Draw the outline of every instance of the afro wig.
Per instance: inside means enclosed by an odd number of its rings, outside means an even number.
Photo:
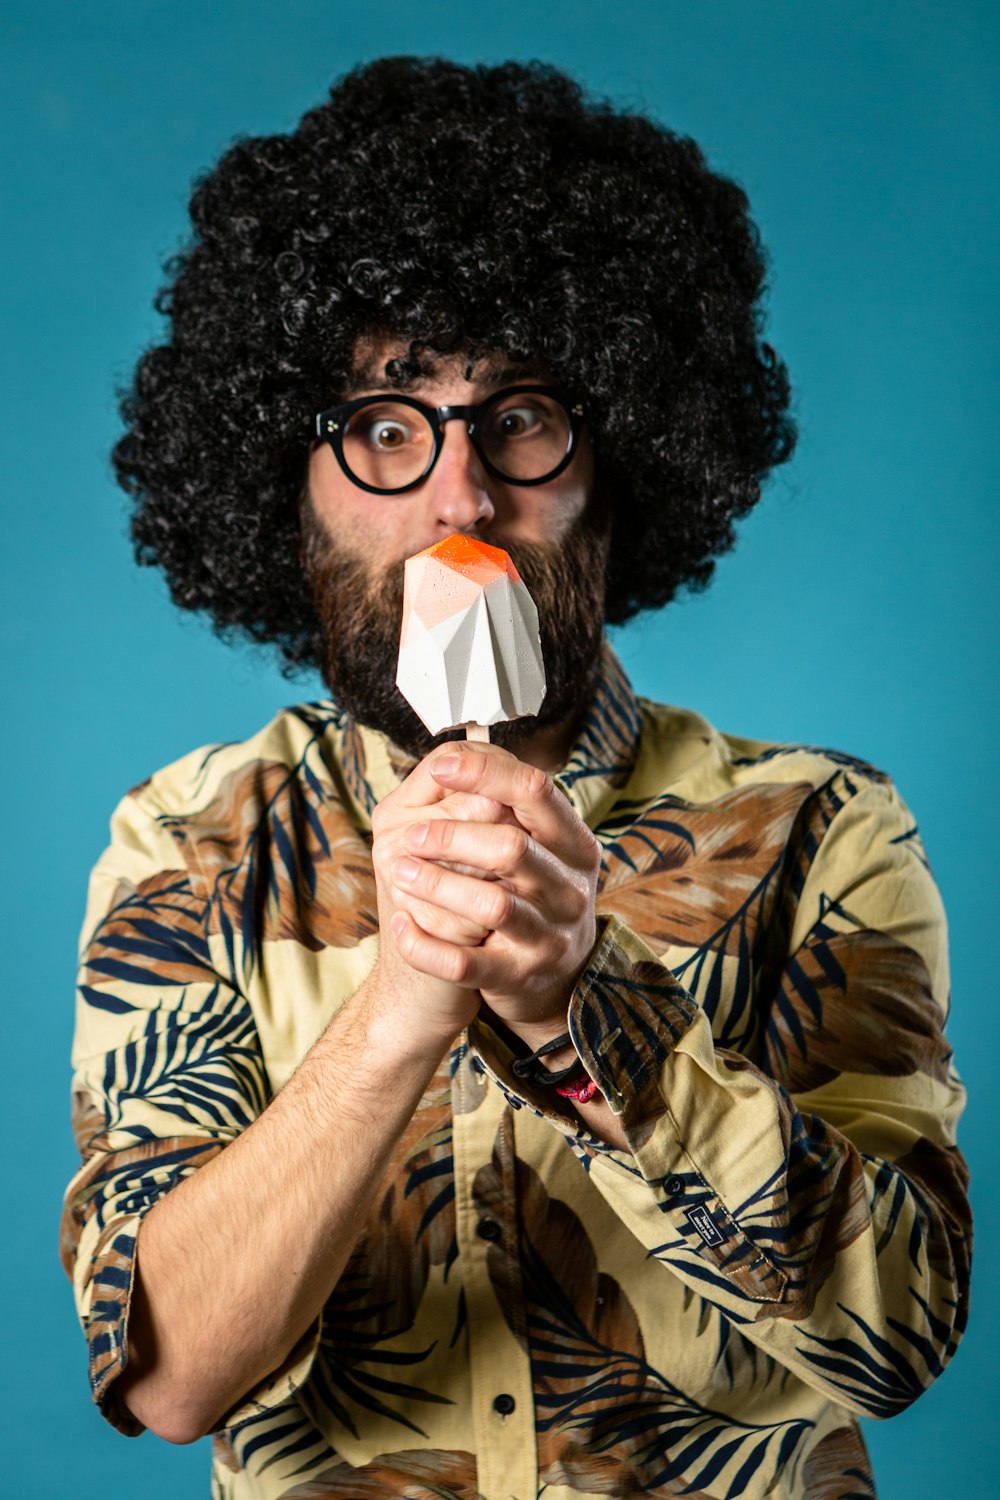
[[[156,304],[169,320],[169,340],[145,353],[120,409],[127,429],[114,450],[115,473],[135,502],[131,526],[137,559],[164,569],[175,604],[208,612],[217,631],[277,645],[287,671],[318,663],[319,628],[300,560],[299,508],[315,413],[349,390],[355,352],[373,336],[402,340],[419,366],[421,352],[496,354],[532,361],[586,398],[600,481],[613,520],[607,577],[607,619],[614,624],[669,601],[681,586],[701,589],[734,539],[733,522],[756,504],[766,472],[789,456],[794,442],[786,369],[761,337],[764,258],[742,189],[709,170],[698,146],[639,115],[618,112],[549,65],[466,66],[439,59],[387,58],[353,70],[290,134],[239,140],[194,188],[192,241],[172,262]]]

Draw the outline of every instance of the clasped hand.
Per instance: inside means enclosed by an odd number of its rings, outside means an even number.
[[[399,963],[438,984],[417,986],[438,1017],[452,1006],[456,1031],[473,1017],[481,1000],[530,1044],[543,1040],[563,1025],[570,993],[595,943],[595,900],[601,846],[548,775],[494,745],[457,743],[436,749],[374,810],[373,847],[384,955],[396,970]],[[394,953],[384,954],[389,932]]]

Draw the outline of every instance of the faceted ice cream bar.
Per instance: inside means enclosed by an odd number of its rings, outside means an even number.
[[[405,562],[403,615],[397,686],[433,735],[468,724],[485,726],[538,712],[546,686],[535,606],[510,557],[501,549],[457,533]]]

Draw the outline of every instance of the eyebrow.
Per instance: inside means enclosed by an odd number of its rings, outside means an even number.
[[[386,375],[385,366],[372,361],[352,372],[344,393],[346,398],[388,390],[408,393],[417,385],[434,377],[431,371],[421,369],[392,380]],[[500,364],[482,358],[473,365],[474,372],[479,371],[477,384],[501,386],[513,383],[540,383],[546,378],[537,362],[529,361]]]

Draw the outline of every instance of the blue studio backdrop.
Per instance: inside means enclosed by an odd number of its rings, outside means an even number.
[[[1000,1461],[995,1412],[997,1202],[990,1175],[989,1025],[993,1007],[987,851],[999,834],[987,784],[997,737],[996,469],[997,33],[992,4],[897,0],[778,0],[753,5],[694,0],[506,0],[503,5],[277,0],[101,0],[94,6],[7,0],[0,15],[4,150],[2,303],[5,704],[7,983],[4,1035],[6,1337],[0,1371],[0,1494],[168,1500],[208,1495],[208,1445],[175,1450],[149,1435],[132,1442],[107,1429],[89,1403],[84,1348],[56,1252],[60,1192],[74,1165],[67,1096],[75,949],[87,871],[105,843],[110,810],[127,786],[198,743],[245,737],[288,701],[320,694],[315,680],[289,685],[266,654],[222,646],[201,621],[176,614],[159,577],[134,567],[107,455],[117,430],[114,389],[161,327],[151,305],[161,260],[179,246],[190,183],[236,134],[288,130],[348,67],[383,53],[440,53],[464,62],[542,58],[701,141],[712,163],[746,186],[772,259],[771,336],[792,370],[802,436],[796,459],[776,478],[708,592],[615,633],[617,645],[640,691],[697,709],[733,733],[838,746],[888,769],[917,815],[951,916],[954,1004],[950,1034],[973,1099],[961,1138],[972,1164],[979,1225],[972,1328],[950,1371],[913,1409],[886,1425],[866,1424],[883,1500],[991,1495]]]

